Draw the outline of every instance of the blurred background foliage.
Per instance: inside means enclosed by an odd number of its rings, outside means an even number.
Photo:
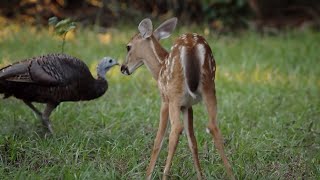
[[[149,17],[161,20],[174,16],[178,17],[181,25],[198,24],[207,24],[211,29],[222,32],[226,32],[245,29],[266,30],[270,29],[275,30],[291,28],[293,27],[298,28],[310,27],[319,29],[320,23],[320,0],[152,0],[148,1],[140,0],[0,0],[0,16],[5,19],[15,20],[19,22],[31,24],[39,26],[46,25],[50,17],[55,16],[61,19],[70,18],[85,26],[90,25],[96,25],[99,27],[110,27],[118,23],[129,24],[135,23],[145,17]]]

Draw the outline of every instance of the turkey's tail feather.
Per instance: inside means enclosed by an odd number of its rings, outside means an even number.
[[[0,94],[1,94],[5,93],[4,86],[2,82],[0,80]]]
[[[6,98],[9,97],[5,92],[5,88],[2,82],[0,80],[0,93],[1,95],[4,94],[3,97],[4,100]],[[0,95],[0,97],[1,97],[1,96]]]
[[[5,99],[13,95],[10,93],[9,94],[6,86],[6,83],[0,80],[0,98],[2,94],[3,94],[2,98]]]
[[[28,64],[26,63],[15,63],[17,64],[10,65],[1,69],[0,70],[0,79],[5,79],[9,77],[14,76],[17,74],[21,74],[26,72],[28,68]]]

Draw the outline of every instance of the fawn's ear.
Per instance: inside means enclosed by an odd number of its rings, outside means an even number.
[[[143,38],[147,38],[151,36],[153,31],[152,21],[148,18],[146,18],[142,20],[139,24],[138,29],[140,33],[140,34]]]
[[[154,35],[156,39],[160,40],[161,39],[168,38],[171,34],[175,28],[177,23],[177,18],[175,17],[173,18],[171,18],[162,23],[153,33],[153,35]]]

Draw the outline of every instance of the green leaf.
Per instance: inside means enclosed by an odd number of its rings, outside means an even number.
[[[49,18],[48,20],[48,24],[51,25],[56,25],[58,21],[58,18],[54,16],[54,17]]]
[[[63,35],[64,34],[68,32],[64,29],[57,29],[56,33],[59,35]]]
[[[70,23],[71,23],[71,21],[68,17],[68,19],[65,19],[60,21],[56,24],[55,28],[60,28],[66,26]]]
[[[65,30],[68,31],[75,29],[77,27],[75,25],[71,25]]]

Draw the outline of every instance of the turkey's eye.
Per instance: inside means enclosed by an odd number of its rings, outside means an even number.
[[[129,45],[127,45],[127,51],[128,53],[131,49],[131,46]]]
[[[109,60],[109,63],[112,63],[112,60]]]

